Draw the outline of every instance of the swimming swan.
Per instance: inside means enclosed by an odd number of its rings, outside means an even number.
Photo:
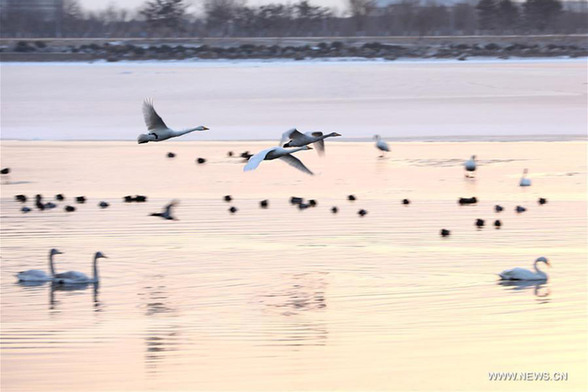
[[[551,266],[547,258],[543,257],[538,257],[535,261],[533,265],[535,272],[526,269],[520,268],[516,268],[504,271],[499,274],[502,280],[526,280],[524,281],[536,280],[534,281],[541,280],[546,281],[548,278],[547,274],[541,271],[537,267],[537,263],[542,262],[549,266]]]
[[[263,160],[281,159],[290,165],[308,174],[313,175],[313,173],[297,158],[291,155],[293,153],[299,151],[313,149],[307,145],[297,148],[288,150],[281,147],[273,147],[263,150],[252,156],[244,167],[244,171],[255,170]]]
[[[86,275],[80,272],[74,271],[70,271],[54,275],[53,280],[55,283],[62,284],[82,284],[95,283],[99,282],[99,277],[98,273],[97,262],[99,258],[108,258],[100,252],[96,252],[94,257],[93,264],[93,275],[91,279]]]
[[[168,128],[161,118],[156,112],[153,106],[153,102],[146,99],[143,103],[143,113],[145,122],[147,127],[150,132],[147,134],[140,134],[137,140],[139,144],[150,142],[157,142],[180,136],[195,131],[204,131],[210,129],[204,126],[177,131]]]
[[[325,150],[324,143],[325,138],[331,137],[342,136],[338,133],[332,132],[326,135],[321,132],[307,132],[303,134],[294,128],[285,132],[282,137],[279,145],[285,148],[290,147],[299,147],[313,143],[316,148],[319,155],[323,155]],[[284,144],[286,140],[290,140],[288,142]]]
[[[522,187],[529,186],[531,186],[531,181],[530,179],[526,177],[528,172],[528,169],[525,168],[523,172],[523,176],[520,180],[520,181],[519,185]]]
[[[48,275],[45,271],[39,270],[30,270],[19,272],[16,276],[20,282],[42,282],[51,281],[55,273],[53,261],[53,256],[57,254],[61,254],[63,253],[56,249],[51,249],[49,255],[49,268],[51,275]]]

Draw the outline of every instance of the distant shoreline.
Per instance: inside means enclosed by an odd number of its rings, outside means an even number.
[[[399,60],[433,60],[452,59],[462,61],[481,58],[506,59],[517,58],[577,58],[588,57],[588,35],[583,34],[567,35],[465,36],[431,36],[425,37],[405,36],[383,37],[216,37],[151,39],[147,38],[115,39],[94,38],[44,39],[31,38],[15,39],[0,39],[0,62],[85,62],[102,60],[107,62],[169,60],[292,60],[299,61],[355,58],[359,59],[392,61]]]
[[[588,134],[570,134],[568,135],[491,135],[469,136],[436,136],[414,137],[398,137],[382,135],[382,138],[395,143],[467,143],[488,142],[492,143],[517,142],[584,142],[588,141]],[[86,143],[103,142],[110,142],[114,143],[123,142],[131,142],[136,143],[135,139],[4,139],[0,138],[0,142],[82,142]],[[171,145],[175,143],[233,143],[237,142],[250,143],[259,143],[263,142],[276,143],[276,140],[260,139],[219,139],[217,140],[176,140],[166,144]],[[331,143],[362,143],[373,142],[372,137],[348,138],[343,137],[328,141]]]

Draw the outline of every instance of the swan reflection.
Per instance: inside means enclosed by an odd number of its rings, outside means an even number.
[[[281,316],[278,320],[279,325],[268,334],[268,339],[272,345],[276,344],[286,346],[325,346],[328,333],[326,323],[322,319],[327,306],[326,290],[327,286],[326,277],[328,273],[302,273],[292,275],[279,281],[285,283],[276,288],[270,293],[261,296],[259,302],[264,305],[267,313]]]
[[[54,282],[50,283],[50,293],[49,310],[55,310],[57,306],[61,301],[56,300],[56,292],[65,292],[84,291],[91,287],[93,292],[92,299],[94,310],[96,312],[101,312],[101,304],[99,300],[99,283],[89,283],[71,284],[65,285]]]
[[[504,287],[509,290],[519,292],[527,290],[533,289],[533,293],[541,303],[549,302],[549,299],[547,298],[551,293],[546,281],[514,281],[501,280],[497,284]]]

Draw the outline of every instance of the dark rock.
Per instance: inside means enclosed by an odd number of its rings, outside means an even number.
[[[495,220],[494,225],[496,229],[497,227],[497,229],[501,227],[502,225],[501,221],[499,220]]]
[[[172,152],[168,152],[167,155],[168,158],[173,158],[177,155],[176,154]]]
[[[495,205],[494,210],[495,208],[495,212],[500,212],[504,210],[504,208],[503,207],[499,205]]]
[[[67,212],[72,212],[76,210],[76,208],[72,206],[68,206],[70,205],[66,206],[65,206],[64,210]]]
[[[10,173],[11,169],[9,168],[4,168],[0,170],[0,174],[1,174],[5,175]]]
[[[291,197],[290,202],[290,203],[294,205],[298,205],[302,203],[303,202],[303,198],[299,197]]]
[[[80,204],[84,204],[86,202],[86,198],[83,196],[79,196],[75,198],[76,202]]]
[[[526,208],[521,206],[517,206],[515,209],[515,210],[517,213],[521,213],[526,211]]]
[[[355,201],[356,199],[357,198],[353,195],[348,195],[348,200],[351,201]]]
[[[206,161],[206,159],[202,158],[197,158],[196,162],[199,164],[204,164]]]
[[[59,201],[64,201],[65,199],[65,198],[63,194],[57,194],[56,196],[55,194],[55,199]]]
[[[475,225],[479,228],[483,227],[485,225],[485,221],[482,219],[477,219],[475,223]]]
[[[365,216],[368,212],[366,210],[362,209],[361,208],[358,212],[358,213],[361,217]]]
[[[331,212],[334,214],[338,213],[338,207],[334,206],[331,208]]]
[[[101,208],[107,208],[109,205],[110,204],[104,201],[102,201],[97,205]]]
[[[546,204],[547,203],[547,199],[543,198],[539,198],[538,201],[539,204],[542,205]]]
[[[269,204],[269,202],[267,199],[265,200],[260,201],[260,207],[263,208],[267,208]]]
[[[441,229],[440,234],[442,237],[446,237],[450,235],[450,231],[446,229]]]
[[[229,195],[225,195],[223,199],[225,200],[223,201],[230,202],[233,200],[231,196]]]
[[[27,197],[25,195],[21,194],[17,195],[15,195],[15,200],[19,202],[22,202],[23,203],[27,201]]]
[[[229,208],[229,212],[231,213],[235,213],[239,210],[235,207],[233,206]]]
[[[406,199],[403,199],[402,202],[403,205],[409,205],[411,203],[410,200]]]

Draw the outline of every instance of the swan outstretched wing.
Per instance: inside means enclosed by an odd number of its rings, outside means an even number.
[[[280,157],[280,159],[284,161],[290,165],[308,174],[313,175],[315,174],[307,168],[299,159],[289,154],[286,155]]]
[[[270,151],[274,150],[274,148],[268,148],[257,153],[250,157],[247,163],[244,168],[244,171],[248,171],[256,169],[259,165],[265,158]]]
[[[283,133],[279,145],[281,146],[287,141],[293,139],[299,138],[305,136],[295,128],[293,128]]]
[[[168,128],[161,118],[154,109],[152,100],[146,99],[143,103],[143,113],[145,122],[147,127],[149,131],[154,131],[162,129],[166,129]]]
[[[319,155],[324,155],[325,150],[324,143],[324,139],[321,139],[317,141],[312,144],[316,147],[316,149]],[[323,134],[322,132],[312,132],[312,134],[311,135],[316,138],[316,137],[320,137],[324,135]]]

